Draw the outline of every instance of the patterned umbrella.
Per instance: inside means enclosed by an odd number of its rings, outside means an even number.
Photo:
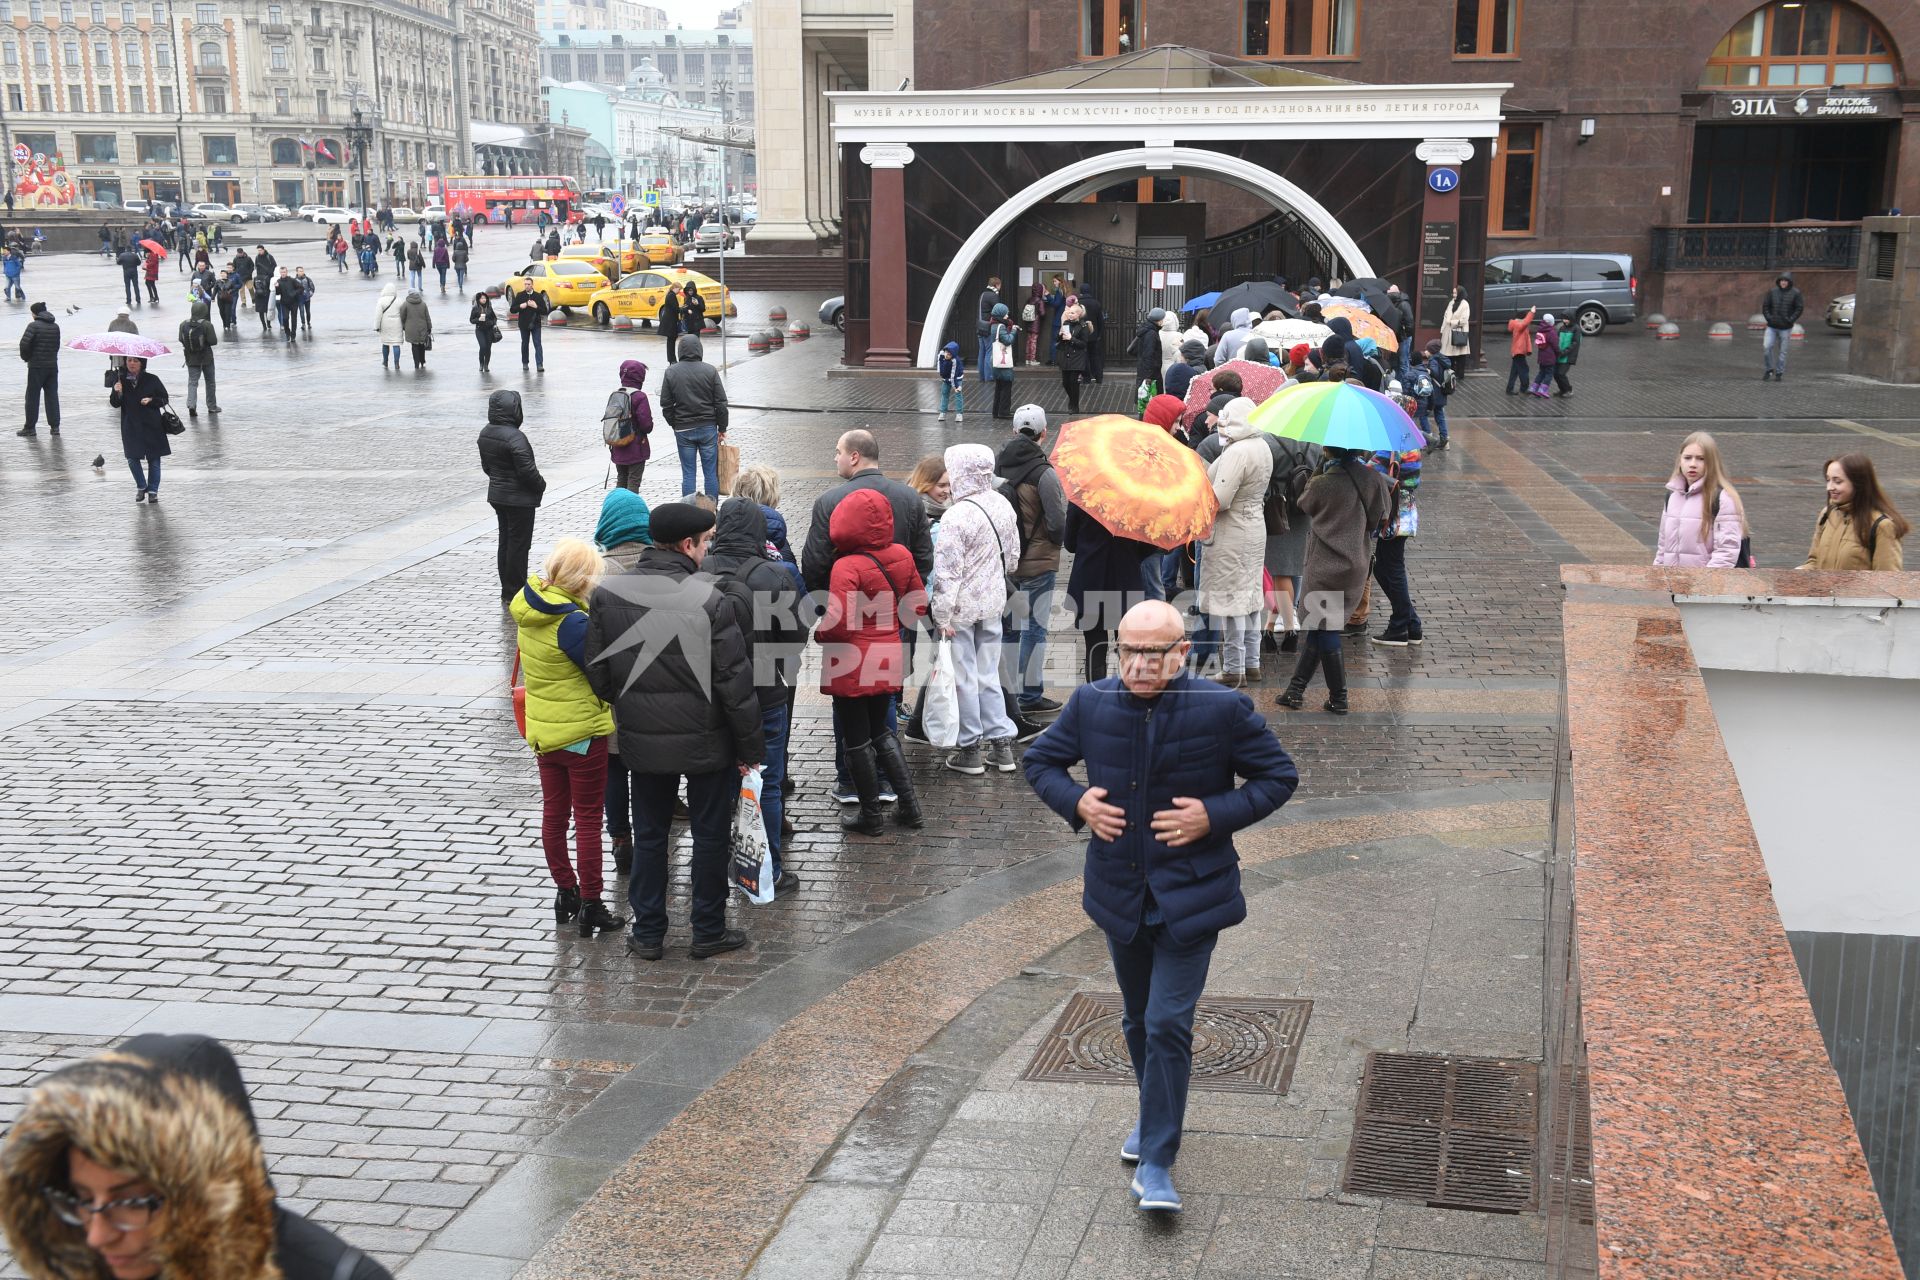
[[[1193,422],[1215,393],[1214,380],[1221,371],[1232,370],[1240,375],[1243,388],[1242,394],[1260,404],[1287,384],[1289,380],[1282,369],[1236,358],[1225,364],[1194,377],[1187,392],[1182,418],[1184,425]]]
[[[1067,497],[1115,535],[1144,542],[1169,550],[1210,534],[1218,508],[1204,465],[1196,453],[1160,428],[1115,414],[1068,422],[1062,429],[1052,460]]]
[[[157,356],[170,354],[172,349],[166,344],[155,339],[128,333],[111,332],[79,336],[65,344],[69,349],[118,356],[151,359]]]
[[[1317,351],[1333,332],[1323,324],[1303,319],[1285,319],[1274,321],[1264,321],[1254,326],[1253,333],[1266,339],[1271,350],[1284,355],[1286,350],[1301,343],[1307,343]]]
[[[1327,304],[1323,309],[1323,318],[1345,316],[1351,323],[1355,339],[1372,337],[1381,350],[1398,351],[1398,339],[1390,325],[1363,309]]]
[[[1326,446],[1369,452],[1410,452],[1425,446],[1426,441],[1407,414],[1389,397],[1351,381],[1294,384],[1256,408],[1250,419],[1259,430],[1284,438]]]

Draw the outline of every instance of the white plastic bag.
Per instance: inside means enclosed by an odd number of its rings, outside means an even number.
[[[773,864],[760,805],[762,790],[761,770],[755,767],[741,777],[740,794],[733,821],[730,844],[730,874],[734,884],[750,902],[756,905],[766,905],[774,900],[775,892]]]
[[[957,746],[959,734],[958,699],[954,670],[953,646],[950,639],[943,638],[938,641],[933,668],[928,678],[922,714],[922,724],[928,742],[935,747],[950,748]]]

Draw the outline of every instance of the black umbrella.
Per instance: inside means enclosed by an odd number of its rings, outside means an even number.
[[[1381,314],[1388,304],[1387,292],[1388,282],[1376,277],[1370,277],[1343,282],[1338,289],[1331,291],[1337,296],[1365,301],[1374,314]]]
[[[1290,318],[1299,317],[1299,304],[1293,295],[1272,281],[1251,281],[1233,286],[1221,292],[1210,308],[1210,314],[1215,317],[1228,318],[1236,309],[1245,308],[1252,312],[1257,320],[1268,311],[1277,309]],[[1216,324],[1216,328],[1224,329],[1224,325]]]

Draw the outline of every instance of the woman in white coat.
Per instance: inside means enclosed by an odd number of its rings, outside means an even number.
[[[387,367],[390,356],[394,370],[400,367],[401,347],[405,340],[405,332],[399,309],[404,300],[400,293],[398,281],[390,281],[383,288],[376,306],[375,327],[381,345],[383,368]]]
[[[1180,315],[1170,309],[1160,324],[1159,340],[1161,349],[1161,359],[1160,368],[1163,374],[1170,366],[1180,361],[1181,357],[1179,349],[1181,344]]]
[[[1239,397],[1224,405],[1219,416],[1218,432],[1228,444],[1208,469],[1219,511],[1201,559],[1198,603],[1222,638],[1222,684],[1238,689],[1258,677],[1260,625],[1263,606],[1263,575],[1266,532],[1263,507],[1273,468],[1273,454],[1249,419],[1255,405],[1251,398]]]
[[[1472,309],[1463,286],[1456,285],[1443,317],[1442,332],[1442,354],[1450,359],[1470,355],[1472,348]]]

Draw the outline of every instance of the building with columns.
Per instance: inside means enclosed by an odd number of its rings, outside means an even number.
[[[562,83],[579,82],[617,87],[638,86],[642,82],[668,90],[683,106],[726,108],[735,119],[752,117],[756,107],[755,50],[751,32],[675,28],[671,30],[582,30],[542,32],[541,77]]]
[[[724,122],[719,108],[682,104],[646,63],[632,73],[633,83],[619,88],[581,82],[546,82],[542,87],[551,121],[566,121],[581,128],[609,156],[613,172],[607,184],[635,194],[663,180],[671,196],[683,197],[721,190],[721,163],[712,149],[681,134],[717,134]],[[736,188],[749,177],[753,154],[750,150],[744,163],[740,155],[732,158],[730,177]]]
[[[427,171],[462,172],[472,168],[472,123],[498,119],[534,124],[542,118],[535,73],[538,47],[528,0],[0,0],[0,86],[16,204],[45,207],[132,200],[347,204],[357,197],[362,159],[351,150],[355,110],[371,133],[364,165],[370,202],[417,203],[425,200]]]

